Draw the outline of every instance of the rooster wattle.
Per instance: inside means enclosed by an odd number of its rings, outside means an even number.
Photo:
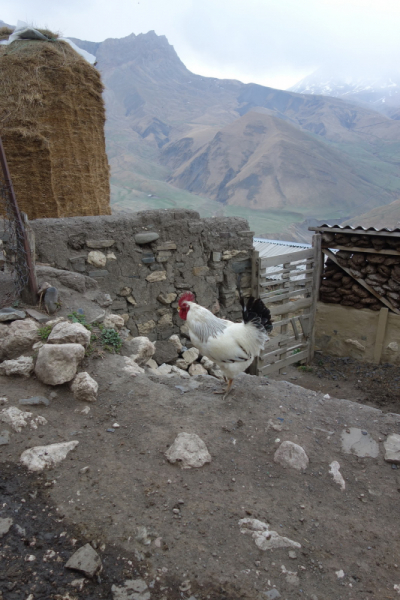
[[[224,400],[229,393],[234,377],[247,369],[264,348],[265,344],[269,339],[268,334],[272,329],[271,315],[269,310],[260,299],[249,298],[246,305],[240,296],[243,313],[243,321],[238,323],[218,318],[208,310],[194,302],[196,296],[191,292],[184,292],[178,300],[178,309],[180,317],[187,322],[191,342],[200,352],[218,365],[228,382],[227,388],[224,392]]]

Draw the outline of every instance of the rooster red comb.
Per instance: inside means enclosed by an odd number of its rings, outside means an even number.
[[[181,307],[186,302],[191,302],[195,301],[195,297],[193,293],[189,291],[188,292],[184,292],[180,297],[178,301],[178,306]]]

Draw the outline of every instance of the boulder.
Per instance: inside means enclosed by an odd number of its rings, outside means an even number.
[[[15,358],[19,356],[24,352],[30,350],[35,342],[39,341],[39,336],[38,332],[39,324],[32,319],[27,319],[23,320],[18,320],[14,321],[8,326],[0,324],[0,360]]]
[[[110,329],[118,330],[125,326],[124,318],[120,315],[114,314],[107,314],[104,319],[103,324],[105,328]]]
[[[194,376],[199,375],[204,375],[208,374],[207,370],[199,363],[192,363],[189,367],[188,371],[190,375]]]
[[[183,352],[182,357],[188,366],[192,364],[192,363],[196,361],[199,355],[199,351],[197,348],[193,347]]]
[[[16,407],[10,406],[9,408],[3,409],[0,413],[0,421],[1,421],[11,426],[18,433],[22,431],[22,428],[26,427],[29,422],[31,429],[37,429],[37,425],[43,425],[47,424],[47,420],[43,417],[39,416],[35,416],[30,412],[22,411]]]
[[[20,356],[18,359],[7,360],[0,364],[0,374],[11,376],[20,376],[28,378],[32,372],[34,368],[33,362],[33,358],[31,357]]]
[[[87,577],[92,578],[102,570],[102,563],[99,555],[88,542],[87,544],[78,549],[70,558],[65,565],[66,568],[83,573]]]
[[[152,357],[156,351],[156,347],[147,337],[143,336],[139,336],[137,337],[125,340],[122,346],[121,351],[122,356],[129,356],[133,360],[140,366],[144,366],[148,361]]]
[[[174,334],[169,339],[170,342],[175,346],[177,353],[180,353],[182,350],[182,344],[178,335]]]
[[[156,362],[160,365],[164,363],[170,363],[175,362],[178,356],[178,352],[175,344],[169,340],[161,341],[163,340],[158,340],[155,345],[156,349],[153,358]]]
[[[133,359],[134,358],[127,357],[123,357],[125,363],[123,368],[125,372],[129,375],[134,376],[144,373],[144,369],[139,366]]]
[[[78,365],[85,355],[85,349],[81,344],[68,343],[64,344],[45,344],[39,351],[35,369],[35,373],[39,380],[48,385],[59,385],[72,380],[76,373]]]
[[[31,471],[41,471],[47,467],[52,467],[56,465],[66,458],[67,454],[76,447],[80,443],[77,441],[70,441],[68,442],[64,442],[53,444],[46,446],[39,446],[27,449],[21,454],[20,461],[25,466]]]
[[[92,250],[94,251],[90,251],[87,258],[87,262],[97,268],[101,268],[105,266],[106,266],[107,259],[104,253],[101,252],[96,250]]]
[[[71,384],[71,390],[73,393],[75,399],[80,401],[87,402],[95,402],[97,398],[98,387],[98,383],[86,372],[81,372],[76,375]]]
[[[168,461],[172,463],[179,462],[181,467],[186,469],[191,468],[198,468],[211,461],[211,457],[203,440],[196,434],[183,432],[179,433],[174,442],[165,454]]]
[[[47,344],[63,344],[67,343],[80,344],[86,348],[90,345],[91,332],[79,323],[72,323],[63,321],[55,325],[50,334],[47,340]]]
[[[307,455],[302,447],[292,442],[288,441],[283,441],[280,445],[276,451],[274,457],[274,461],[286,467],[288,466],[297,470],[303,470],[307,468],[309,460]]]
[[[27,314],[23,311],[18,310],[11,307],[7,307],[0,309],[0,322],[8,321],[12,321],[16,320],[25,319],[26,315]]]

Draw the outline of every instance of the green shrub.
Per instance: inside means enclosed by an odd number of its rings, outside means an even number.
[[[42,341],[47,341],[48,338],[52,330],[51,326],[47,325],[44,325],[38,328],[38,330],[39,337],[40,337]]]
[[[105,349],[111,352],[118,352],[122,345],[122,340],[118,333],[114,329],[110,328],[104,328],[101,333],[101,338],[104,349]]]

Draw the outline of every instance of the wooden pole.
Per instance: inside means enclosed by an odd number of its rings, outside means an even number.
[[[5,187],[9,196],[9,200],[14,218],[17,236],[19,235],[22,241],[28,273],[28,283],[26,289],[21,291],[26,301],[36,305],[37,298],[37,283],[30,246],[23,222],[22,216],[18,206],[8,166],[2,141],[0,136],[0,165],[3,172]]]

